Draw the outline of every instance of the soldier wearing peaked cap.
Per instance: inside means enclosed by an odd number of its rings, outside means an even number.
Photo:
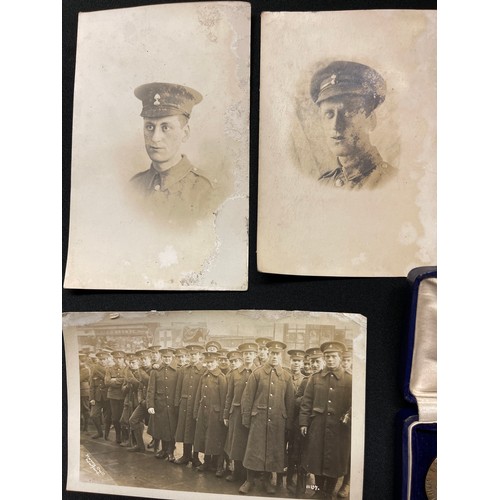
[[[395,176],[396,170],[383,160],[376,147],[371,144],[370,134],[376,125],[374,110],[384,102],[386,94],[386,83],[382,76],[371,67],[353,61],[334,61],[315,73],[311,81],[310,92],[313,102],[318,106],[326,142],[332,157],[330,168],[322,173],[319,179],[322,183],[328,183],[338,188],[357,189],[368,189],[380,185]]]
[[[87,432],[88,428],[88,424],[90,417],[90,387],[91,371],[88,364],[88,357],[87,353],[79,352],[79,364],[80,386],[80,395],[81,417],[81,430]]]
[[[206,352],[217,352],[221,350],[222,348],[221,344],[219,342],[212,340],[208,342],[207,342],[205,346]]]
[[[260,337],[255,340],[256,345],[257,344],[258,348],[257,352],[257,356],[254,362],[255,362],[256,366],[261,366],[266,363],[269,355],[269,350],[266,344],[272,340],[264,337]]]
[[[150,432],[154,439],[161,442],[161,450],[154,455],[160,459],[164,458],[174,462],[175,434],[178,418],[178,412],[175,403],[175,397],[179,376],[179,372],[171,365],[175,354],[172,348],[159,349],[162,358],[159,367],[151,372],[147,389],[146,400],[146,404],[150,418]]]
[[[115,442],[120,445],[122,441],[122,436],[120,420],[123,410],[125,396],[122,390],[122,387],[125,382],[125,371],[126,365],[124,359],[126,354],[122,351],[113,351],[111,354],[114,362],[115,363],[106,370],[105,379],[105,385],[108,387],[107,396],[110,402],[112,423],[115,430]]]
[[[90,384],[90,402],[91,408],[90,417],[96,429],[96,434],[92,436],[92,439],[97,439],[103,437],[107,440],[111,426],[111,411],[109,399],[107,397],[107,388],[105,384],[105,376],[107,368],[110,362],[110,353],[103,351],[98,351],[96,354],[97,361],[92,370]],[[104,435],[102,425],[104,422]]]
[[[302,463],[307,471],[315,475],[316,485],[320,494],[333,497],[334,491],[338,478],[345,475],[349,471],[350,443],[350,419],[352,395],[352,376],[345,372],[341,366],[342,354],[345,350],[344,344],[336,341],[322,343],[321,347],[326,363],[326,367],[309,377],[301,403],[299,417],[299,424],[302,436],[307,437],[302,459]]]
[[[183,452],[182,456],[174,461],[175,464],[182,465],[188,465],[191,461],[193,469],[201,465],[198,452],[193,452],[193,445],[195,436],[196,424],[196,417],[194,413],[194,408],[196,393],[201,377],[205,370],[201,362],[204,350],[203,346],[192,344],[185,347],[190,354],[190,364],[180,371],[175,400],[175,405],[179,408],[178,413],[178,422],[176,430],[176,442],[183,442]]]
[[[248,441],[242,465],[247,469],[247,478],[238,491],[244,494],[250,493],[258,472],[264,473],[264,481],[266,492],[271,495],[277,491],[271,481],[272,472],[280,473],[284,471],[285,465],[285,435],[292,428],[294,405],[294,390],[290,373],[283,369],[281,365],[283,352],[287,345],[279,341],[271,341],[266,344],[269,351],[269,357],[266,363],[253,371],[249,378],[241,400],[242,423],[249,429]]]
[[[216,477],[222,477],[224,472],[223,467],[224,460],[223,449],[227,431],[223,422],[223,412],[227,389],[227,379],[218,366],[218,352],[205,352],[205,359],[207,363],[207,369],[201,376],[195,397],[194,414],[196,421],[196,426],[194,438],[194,451],[204,453],[204,463],[196,468],[201,472],[212,470],[216,470]]]
[[[146,150],[151,160],[151,168],[136,175],[130,180],[139,193],[164,205],[165,210],[180,216],[185,215],[200,216],[207,213],[207,207],[211,207],[213,192],[213,184],[206,174],[192,164],[182,152],[182,146],[188,139],[190,135],[189,121],[193,107],[202,101],[202,95],[194,89],[181,85],[169,83],[154,82],[142,85],[135,89],[135,96],[142,101],[142,116],[144,120],[144,138]]]

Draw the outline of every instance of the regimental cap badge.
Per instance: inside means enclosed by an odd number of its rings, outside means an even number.
[[[336,83],[336,74],[332,74],[330,78],[330,83],[331,85],[335,85]]]
[[[159,106],[160,104],[160,100],[161,96],[157,93],[156,95],[155,93],[153,105],[155,106]]]

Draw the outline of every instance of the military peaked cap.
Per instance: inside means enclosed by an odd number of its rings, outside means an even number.
[[[384,79],[377,71],[366,65],[350,61],[334,61],[314,74],[311,81],[310,92],[313,102],[318,105],[325,100],[346,95],[356,95],[365,98],[367,102],[368,111],[369,113],[385,100],[386,90],[386,84]]]
[[[192,108],[202,100],[202,95],[194,89],[176,84],[155,82],[142,85],[136,88],[134,92],[135,96],[142,101],[143,107],[141,116],[147,118],[159,118],[167,116],[184,115],[189,119],[191,114]]]

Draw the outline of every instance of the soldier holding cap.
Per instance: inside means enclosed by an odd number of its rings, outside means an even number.
[[[242,423],[249,428],[249,436],[243,464],[247,471],[247,479],[239,489],[240,493],[247,494],[252,488],[258,472],[263,472],[265,489],[268,494],[273,494],[277,491],[271,482],[272,472],[283,472],[285,467],[285,433],[291,429],[293,419],[294,403],[294,390],[290,374],[281,366],[282,360],[282,352],[287,348],[285,343],[278,341],[269,341],[267,345],[269,357],[266,363],[261,367],[256,369],[250,376],[243,394],[241,403]]]
[[[189,121],[193,107],[202,101],[202,95],[194,89],[178,84],[155,82],[142,85],[135,89],[134,94],[142,103],[141,115],[144,120],[144,138],[146,150],[152,162],[149,169],[135,175],[130,182],[145,196],[154,196],[163,201],[171,208],[177,208],[182,211],[197,214],[205,207],[212,194],[213,187],[208,177],[199,169],[193,166],[185,155],[181,151],[181,147],[188,139],[190,134]]]
[[[193,453],[193,446],[195,434],[196,422],[194,412],[194,404],[199,382],[202,374],[205,370],[201,362],[202,354],[204,350],[203,346],[193,344],[185,347],[190,355],[190,364],[180,371],[179,381],[177,387],[175,405],[179,407],[179,414],[176,432],[176,442],[183,442],[183,452],[182,456],[174,461],[175,464],[182,465],[186,465],[191,462],[193,468],[200,466],[202,463],[199,459],[197,451]]]
[[[229,353],[230,361],[233,359],[242,359],[242,365],[229,372],[228,383],[228,388],[224,410],[224,423],[228,428],[228,433],[225,446],[225,450],[229,458],[234,463],[233,473],[227,476],[226,480],[230,482],[239,481],[244,481],[246,478],[246,473],[242,463],[245,454],[248,438],[248,428],[242,424],[241,407],[241,399],[249,377],[255,368],[254,361],[257,354],[258,344],[249,342],[240,344],[237,351]]]
[[[341,366],[342,354],[345,350],[345,346],[342,342],[332,341],[321,344],[321,349],[324,354],[326,365],[321,371],[310,376],[302,399],[299,417],[299,424],[302,435],[308,437],[302,459],[304,465],[307,471],[315,475],[316,485],[319,493],[328,497],[333,496],[338,478],[345,475],[348,471],[350,466],[349,459],[350,441],[349,422],[350,418],[352,395],[352,376],[345,372]]]
[[[311,81],[310,92],[313,102],[318,106],[326,141],[333,158],[330,169],[322,173],[319,180],[324,183],[328,183],[340,188],[372,188],[395,176],[396,170],[383,161],[376,147],[371,144],[370,133],[376,127],[375,110],[386,98],[386,83],[382,76],[371,67],[353,61],[334,61],[315,73]]]
[[[123,410],[124,400],[125,396],[122,390],[122,387],[125,382],[125,370],[126,366],[125,361],[125,352],[118,350],[111,353],[114,363],[115,364],[107,369],[105,377],[105,384],[108,389],[107,396],[110,401],[112,423],[115,430],[115,442],[121,445],[122,437],[120,420]]]

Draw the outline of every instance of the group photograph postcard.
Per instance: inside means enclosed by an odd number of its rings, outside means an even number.
[[[250,4],[243,2],[193,2],[107,10],[79,13],[74,91],[69,238],[64,287],[70,289],[185,290],[246,290],[248,286],[249,71],[250,61]]]
[[[257,265],[260,272],[290,275],[372,277],[406,276],[412,268],[436,264],[436,178],[436,12],[424,10],[360,10],[319,12],[263,12],[261,19],[260,116],[257,250]]]
[[[67,490],[94,493],[180,500],[250,497],[301,498],[334,497],[362,500],[363,496],[367,319],[360,314],[344,313],[267,310],[108,312],[66,312],[62,316],[67,395]]]

